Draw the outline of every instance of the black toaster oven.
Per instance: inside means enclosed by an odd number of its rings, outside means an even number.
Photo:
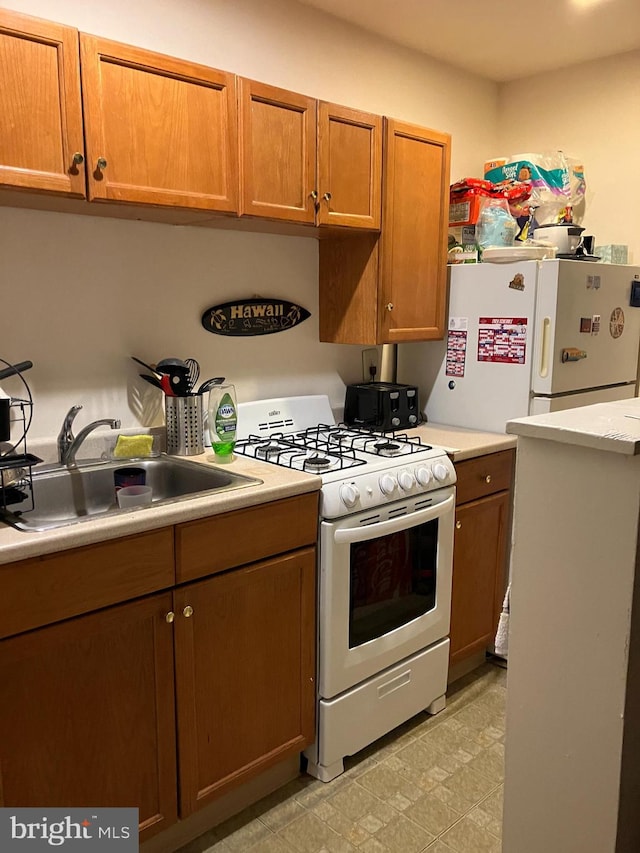
[[[375,381],[358,384],[348,385],[346,389],[344,420],[347,425],[364,426],[384,431],[400,430],[417,426],[421,420],[420,415],[418,387],[410,385]]]

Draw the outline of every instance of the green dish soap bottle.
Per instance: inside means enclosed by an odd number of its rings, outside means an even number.
[[[208,414],[208,427],[216,462],[231,462],[233,458],[233,452],[236,440],[237,420],[237,408],[235,387],[231,384],[220,384],[212,388],[209,393]]]

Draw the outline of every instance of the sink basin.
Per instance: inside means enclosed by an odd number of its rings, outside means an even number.
[[[260,484],[261,480],[178,458],[165,455],[131,462],[104,462],[71,468],[61,466],[33,472],[33,510],[29,500],[11,505],[11,511],[0,511],[0,520],[22,530],[31,531],[43,531],[102,517],[143,510],[196,496],[203,496]],[[113,473],[115,469],[132,466],[144,468],[146,472],[146,484],[153,488],[152,505],[120,509],[115,498]]]

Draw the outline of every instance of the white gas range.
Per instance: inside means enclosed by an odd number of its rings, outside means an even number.
[[[404,434],[378,432],[336,424],[327,396],[316,395],[251,402],[239,405],[237,453],[315,474],[322,477],[318,554],[318,691],[316,743],[306,753],[309,773],[327,782],[343,772],[343,758],[356,752],[423,709],[435,713],[443,708],[448,669],[449,629],[456,471],[445,452]]]

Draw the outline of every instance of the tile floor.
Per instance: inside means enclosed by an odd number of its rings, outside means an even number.
[[[503,781],[504,715],[506,692],[506,670],[495,663],[488,662],[450,687],[447,709],[432,718],[422,713],[347,761],[345,773],[327,785],[304,775],[182,848],[179,853],[329,853],[483,853],[500,853]]]

